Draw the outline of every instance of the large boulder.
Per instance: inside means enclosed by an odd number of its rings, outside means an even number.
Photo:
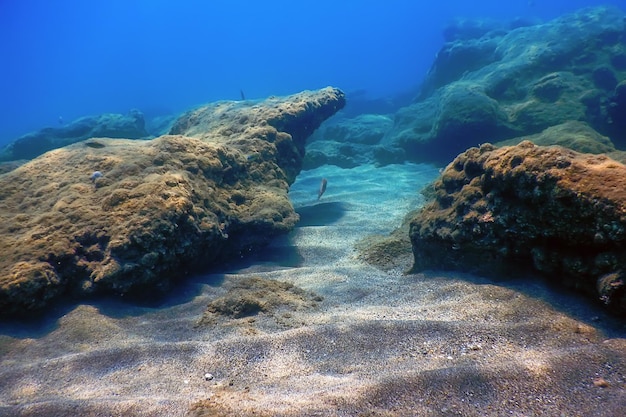
[[[165,290],[172,282],[195,268],[214,265],[228,258],[244,256],[276,235],[291,230],[298,218],[287,196],[288,188],[301,168],[305,140],[321,123],[344,105],[344,94],[339,90],[328,88],[256,103],[224,102],[205,106],[185,114],[176,121],[170,134],[150,141],[94,138],[49,152],[0,177],[0,312],[9,315],[43,307],[51,300],[67,293],[79,296],[95,293],[148,294]]]
[[[149,135],[145,128],[144,114],[137,110],[132,110],[127,114],[104,114],[96,116],[88,116],[80,118],[70,123],[57,127],[48,127],[35,132],[24,135],[0,150],[0,161],[28,160],[37,157],[45,152],[75,143],[93,137],[101,137],[135,139],[145,138]]]
[[[544,275],[564,286],[582,290],[622,314],[626,313],[626,193],[622,190],[626,179],[626,166],[604,155],[583,154],[558,146],[544,147],[525,141],[515,146],[496,148],[489,144],[467,150],[448,165],[434,185],[434,200],[411,219],[410,234],[414,256],[414,270],[434,269],[457,269],[500,277],[530,270]]]
[[[394,126],[383,139],[383,144],[402,147],[413,160],[447,162],[469,147],[538,133],[549,127],[571,121],[585,122],[601,134],[607,136],[617,145],[626,147],[626,130],[621,128],[626,117],[623,95],[626,90],[622,81],[626,78],[626,35],[623,12],[615,8],[593,8],[568,15],[545,24],[538,24],[506,30],[476,25],[480,30],[470,32],[474,36],[457,36],[455,30],[437,56],[416,101],[396,113]]]

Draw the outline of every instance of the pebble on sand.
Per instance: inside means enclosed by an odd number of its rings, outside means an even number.
[[[609,387],[609,383],[605,379],[601,377],[598,377],[593,380],[593,382],[594,386],[598,387],[605,388]]]

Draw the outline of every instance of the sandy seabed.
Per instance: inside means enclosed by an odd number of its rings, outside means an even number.
[[[58,306],[49,316],[32,323],[0,323],[0,416],[512,416],[623,416],[626,409],[626,326],[577,294],[565,294],[533,278],[495,281],[460,273],[429,272],[407,275],[408,263],[386,273],[362,262],[353,246],[366,235],[390,233],[408,211],[423,203],[418,191],[438,174],[436,167],[408,164],[376,168],[370,165],[347,170],[327,166],[302,173],[289,193],[302,221],[292,234],[275,240],[270,247],[221,273],[187,278],[168,299],[153,307],[131,305],[119,300],[101,300],[78,305]],[[290,283],[293,287],[246,288],[247,283],[258,278]],[[245,295],[263,298],[258,315],[245,315]],[[217,300],[231,300],[236,307],[230,313],[206,308]],[[317,189],[322,177],[329,179],[326,194],[317,202]]]

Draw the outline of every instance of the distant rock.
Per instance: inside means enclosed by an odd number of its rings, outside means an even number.
[[[21,165],[27,162],[27,160],[16,160],[14,161],[10,161],[0,162],[0,175],[11,171],[15,169]]]
[[[389,129],[393,126],[393,119],[387,115],[373,114],[362,114],[352,118],[342,118],[326,123],[311,137],[309,142],[320,140],[333,141],[345,143],[352,143],[368,145],[377,145]]]
[[[405,149],[408,159],[446,163],[468,148],[487,142],[495,142],[539,133],[545,129],[571,121],[582,121],[620,147],[626,147],[626,98],[623,81],[626,76],[626,34],[623,11],[615,8],[592,8],[562,17],[545,24],[524,26],[507,31],[490,24],[457,26],[447,29],[447,42],[438,54],[416,102],[396,112],[393,127],[380,144]]]
[[[172,126],[172,125],[177,119],[178,115],[170,114],[172,115],[162,115],[150,118],[151,119],[146,120],[146,130],[150,136],[160,136],[168,133]]]
[[[373,96],[366,90],[362,90],[350,91],[346,93],[346,106],[339,114],[346,118],[353,118],[363,114],[379,114],[377,115],[391,114],[398,110],[398,109],[411,103],[419,91],[416,86],[404,91],[380,97]]]
[[[334,118],[323,125],[309,140],[307,144],[307,152],[304,162],[303,169],[312,169],[326,164],[338,166],[344,168],[349,168],[370,163],[385,165],[402,162],[406,159],[403,149],[380,145],[380,141],[393,125],[393,121],[389,116],[373,114],[364,114],[351,118]]]
[[[170,134],[149,141],[95,138],[51,151],[0,177],[0,310],[2,315],[13,315],[44,307],[63,293],[81,297],[94,292],[148,296],[165,291],[172,283],[197,268],[213,266],[229,258],[241,257],[268,242],[272,237],[292,230],[298,218],[286,194],[301,167],[306,138],[325,120],[345,104],[343,92],[331,88],[281,98],[273,98],[257,103],[219,102],[183,114],[174,124]]]
[[[594,154],[609,153],[616,151],[615,147],[608,137],[602,135],[593,129],[585,122],[573,121],[569,121],[558,125],[552,126],[537,134],[528,136],[520,137],[496,143],[497,146],[509,146],[518,144],[525,140],[529,140],[535,144],[545,146],[558,145],[583,153],[590,153]]]
[[[582,290],[620,314],[626,313],[626,197],[623,189],[626,179],[626,166],[603,155],[582,154],[558,146],[544,147],[525,141],[515,146],[496,148],[489,144],[467,150],[448,165],[434,185],[435,199],[411,219],[410,234],[414,256],[414,270],[433,269],[454,269],[501,277],[530,270],[538,272],[565,287]]]
[[[145,121],[142,113],[137,110],[131,110],[127,115],[115,114],[104,114],[97,116],[89,116],[80,118],[63,126],[45,128],[38,131],[24,135],[0,150],[0,161],[9,161],[25,159],[32,159],[50,150],[55,149],[94,137],[138,139],[147,137],[148,133],[145,128]]]

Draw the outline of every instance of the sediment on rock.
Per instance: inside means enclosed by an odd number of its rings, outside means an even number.
[[[65,292],[80,296],[93,293],[144,294],[164,291],[171,283],[198,267],[207,267],[234,256],[242,256],[276,236],[292,229],[298,218],[287,196],[288,189],[301,167],[306,137],[324,120],[342,107],[346,99],[338,89],[327,88],[255,103],[221,103],[201,108],[180,117],[173,129],[177,134],[166,135],[150,141],[96,138],[49,152],[0,177],[0,302],[1,314],[12,315],[43,307]]]
[[[558,146],[544,147],[525,141],[516,146],[497,148],[488,144],[466,151],[449,164],[434,185],[435,199],[411,220],[410,234],[414,256],[414,270],[434,269],[458,269],[482,274],[506,276],[516,271],[529,268],[544,275],[566,287],[582,290],[620,314],[626,313],[626,278],[624,270],[626,258],[626,201],[623,186],[626,180],[626,166],[604,155],[581,154]]]
[[[481,20],[468,32],[469,25],[448,28],[447,41],[437,55],[416,101],[396,112],[393,127],[386,134],[380,145],[403,148],[409,160],[442,162],[446,163],[469,147],[536,134],[550,127],[573,121],[583,122],[615,144],[618,149],[624,149],[626,142],[624,126],[626,60],[624,14],[619,8],[601,7],[584,9],[545,23],[509,27],[480,27]]]

